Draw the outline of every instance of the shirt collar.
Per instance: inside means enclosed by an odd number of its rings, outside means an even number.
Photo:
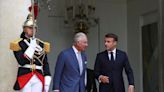
[[[75,48],[74,44],[72,47],[75,53],[76,53],[80,52]]]
[[[111,51],[108,51],[108,53],[113,52],[115,55],[116,51],[116,48]]]

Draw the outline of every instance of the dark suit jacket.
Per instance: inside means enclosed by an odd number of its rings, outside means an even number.
[[[85,82],[84,80],[85,76],[86,64],[87,58],[86,60],[86,56],[83,51],[81,54],[82,55],[83,67],[83,73],[80,75],[79,65],[74,51],[73,48],[68,48],[70,49],[67,49],[61,52],[58,57],[56,64],[54,76],[53,83],[53,90],[60,90],[60,92],[85,92]]]
[[[94,75],[94,71],[90,69],[87,68],[87,87],[86,88],[87,92],[97,92],[96,81]]]
[[[97,78],[97,80],[100,75],[104,75],[109,77],[109,84],[100,83],[99,88],[100,91],[98,92],[125,92],[123,77],[122,72],[123,74],[123,69],[125,69],[125,73],[126,72],[129,84],[130,85],[134,85],[134,78],[132,70],[129,63],[128,58],[125,52],[121,51],[117,49],[116,52],[116,60],[114,61],[110,61],[108,57],[108,52],[106,51],[104,51],[100,53],[98,53],[96,58],[95,65],[94,69],[96,78]]]

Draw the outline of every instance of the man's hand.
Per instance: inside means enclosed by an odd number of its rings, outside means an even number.
[[[109,77],[108,76],[100,75],[99,77],[99,81],[103,83],[109,83]]]
[[[45,79],[45,85],[44,83],[45,87],[44,85],[45,89],[45,92],[48,92],[49,90],[50,85],[51,81],[51,76],[46,76],[44,77]]]
[[[129,85],[128,90],[128,92],[134,92],[134,85]]]
[[[37,46],[36,38],[30,38],[30,46],[31,46],[35,49]]]
[[[36,40],[38,39],[35,38],[30,38],[30,46],[32,46],[35,50],[36,51],[41,52],[43,50],[41,46],[40,48],[40,45],[38,45]]]
[[[24,55],[26,58],[33,59],[34,51],[35,53],[36,44],[36,40],[32,40],[32,38],[30,38],[30,44],[25,38],[24,42],[28,45],[28,47],[24,53]]]

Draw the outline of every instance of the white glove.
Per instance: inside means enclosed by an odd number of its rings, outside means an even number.
[[[28,58],[32,59],[35,51],[41,52],[43,49],[37,44],[36,39],[37,38],[30,38],[30,43],[26,40],[23,41],[29,46],[25,52],[24,54],[27,56],[28,56]]]
[[[32,46],[36,51],[41,52],[43,50],[40,46],[40,45],[37,44],[36,39],[37,38],[30,38],[30,46]]]
[[[28,58],[32,59],[35,51],[36,45],[37,47],[36,38],[32,39],[31,37],[30,39],[30,43],[26,40],[23,41],[29,46],[24,53]]]
[[[45,76],[45,82],[44,91],[47,92],[49,91],[49,89],[51,81],[51,76]]]
[[[35,50],[33,47],[29,46],[24,53],[28,58],[33,59],[33,57]]]
[[[33,47],[35,49],[37,46],[36,38],[30,38],[30,45],[29,46]]]

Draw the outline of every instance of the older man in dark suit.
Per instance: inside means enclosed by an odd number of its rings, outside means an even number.
[[[100,84],[99,87],[99,92],[125,92],[125,90],[123,78],[122,73],[123,75],[123,70],[124,68],[128,79],[129,84],[128,91],[129,92],[134,92],[134,78],[132,69],[129,63],[128,58],[125,52],[124,52],[120,50],[116,49],[117,41],[118,40],[117,35],[110,33],[109,33],[105,35],[105,44],[106,50],[97,54],[97,55],[94,68],[96,78],[98,79]]]

